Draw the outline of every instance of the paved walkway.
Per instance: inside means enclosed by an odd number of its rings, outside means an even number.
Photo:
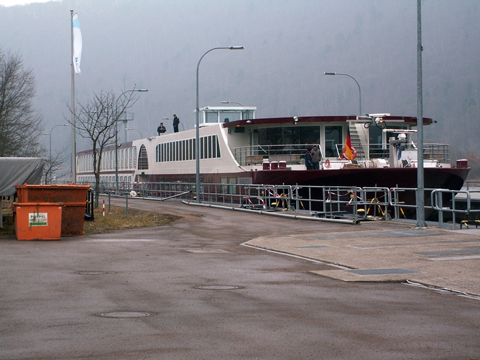
[[[304,257],[336,265],[339,270],[321,270],[312,272],[320,275],[344,281],[371,282],[383,282],[408,281],[480,296],[480,282],[478,277],[480,269],[480,229],[445,230],[434,227],[418,229],[408,224],[382,221],[376,223],[372,230],[372,224],[362,223],[363,226],[348,227],[346,231],[323,231],[316,233],[296,235],[269,236],[261,237],[248,241],[248,245]]]

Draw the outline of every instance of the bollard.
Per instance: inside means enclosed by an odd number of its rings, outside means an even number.
[[[105,216],[105,200],[103,200],[103,216]]]
[[[128,195],[126,195],[126,214],[128,217]]]

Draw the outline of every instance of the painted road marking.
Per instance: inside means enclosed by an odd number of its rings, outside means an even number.
[[[465,260],[480,259],[480,255],[474,255],[470,256],[463,256],[449,257],[431,258],[427,260],[436,261],[440,261],[459,260]]]

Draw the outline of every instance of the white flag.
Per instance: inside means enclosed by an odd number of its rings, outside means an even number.
[[[82,37],[77,13],[76,12],[73,16],[72,22],[73,30],[73,61],[75,73],[81,73],[80,67],[82,48]]]

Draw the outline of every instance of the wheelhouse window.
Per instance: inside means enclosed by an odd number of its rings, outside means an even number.
[[[218,121],[218,114],[216,113],[211,112],[207,112],[206,115],[206,122],[209,123],[217,123]]]
[[[234,111],[236,112],[230,111],[222,111],[224,112],[220,112],[220,122],[230,122],[240,120],[242,119],[242,113],[239,111]]]
[[[250,119],[254,119],[256,107],[232,106],[234,107],[228,106],[230,107],[206,107],[200,109],[200,126],[210,125],[217,123],[226,123],[234,121]]]

